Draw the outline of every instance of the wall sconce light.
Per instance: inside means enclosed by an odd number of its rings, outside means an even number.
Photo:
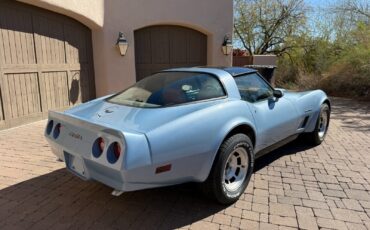
[[[116,45],[119,50],[119,51],[121,55],[121,56],[125,56],[127,51],[128,45],[127,39],[124,36],[122,32],[119,32],[119,34]]]
[[[231,39],[226,35],[224,38],[224,40],[222,44],[222,51],[224,55],[230,55],[232,53],[233,49],[233,47]]]

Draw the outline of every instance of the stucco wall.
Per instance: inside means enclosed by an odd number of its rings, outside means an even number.
[[[231,35],[233,26],[233,5],[232,0],[159,0],[154,1],[146,0],[121,0],[117,1],[89,0],[21,0],[21,1],[67,15],[80,21],[88,26],[92,29],[95,77],[97,96],[101,96],[106,94],[115,92],[123,89],[134,83],[136,78],[135,67],[134,40],[134,31],[145,26],[166,24],[186,26],[200,31],[208,36],[207,61],[208,65],[219,65],[226,66],[231,65],[232,57],[223,55],[221,51],[221,46],[223,39],[226,34]],[[121,57],[116,49],[115,44],[119,31],[123,32],[129,43],[129,47],[126,56]]]
[[[17,1],[37,6],[41,8],[47,9],[58,13],[66,15],[75,19],[79,21],[92,29],[95,29],[103,26],[104,22],[104,0],[19,0]]]

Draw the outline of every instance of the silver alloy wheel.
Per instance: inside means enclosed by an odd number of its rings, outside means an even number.
[[[232,153],[228,156],[227,162],[224,169],[223,178],[223,184],[226,189],[231,192],[235,191],[241,187],[246,177],[248,169],[249,163],[249,158],[246,150],[242,147],[237,147],[239,148],[234,149]]]
[[[320,118],[319,123],[319,130],[318,134],[321,140],[325,135],[327,130],[328,124],[328,119],[329,115],[328,117],[329,110],[327,109],[326,109],[322,111],[319,120]]]

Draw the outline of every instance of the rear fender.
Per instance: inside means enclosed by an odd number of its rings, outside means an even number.
[[[251,121],[252,117],[251,116],[249,120],[244,117],[237,117],[232,120],[228,121],[222,128],[218,134],[217,140],[214,144],[215,148],[215,150],[211,156],[210,160],[206,162],[204,163],[206,163],[204,168],[208,169],[206,173],[202,176],[202,181],[205,181],[208,177],[209,175],[217,155],[220,148],[222,144],[225,140],[229,133],[235,128],[241,125],[246,125],[250,127],[253,131],[255,135],[256,141],[257,141],[256,129],[254,125]]]
[[[208,107],[178,118],[170,122],[151,131],[146,134],[150,143],[153,156],[153,165],[164,165],[172,162],[173,170],[167,175],[179,178],[189,176],[195,181],[203,181],[207,178],[218,150],[224,139],[233,128],[241,124],[248,124],[252,127],[253,118],[249,109],[245,102],[238,100],[229,100],[224,103]]]

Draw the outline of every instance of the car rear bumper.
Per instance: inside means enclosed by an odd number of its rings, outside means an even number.
[[[149,147],[145,135],[140,133],[134,133],[127,131],[122,131],[106,125],[88,121],[81,118],[62,113],[54,112],[49,113],[49,123],[53,126],[51,130],[45,129],[45,137],[49,143],[54,154],[60,159],[64,161],[68,170],[74,174],[85,180],[95,180],[121,191],[129,191],[157,186],[154,184],[148,187],[146,183],[142,183],[148,176],[154,172]],[[117,160],[110,161],[108,152],[113,143],[120,143],[122,150]],[[104,138],[105,147],[103,151],[97,155],[93,154],[93,148],[95,141],[100,138]],[[58,125],[59,129],[58,135],[54,135],[54,131]],[[141,172],[136,172],[139,168]],[[129,143],[129,149],[126,143]]]
[[[73,174],[86,181],[91,180],[97,181],[106,185],[114,189],[122,191],[132,191],[144,189],[149,188],[166,186],[174,183],[167,183],[162,181],[152,182],[147,181],[145,182],[141,182],[129,181],[138,175],[138,170],[140,174],[154,175],[155,169],[152,165],[148,165],[144,167],[140,167],[140,169],[126,170],[121,169],[121,170],[112,168],[100,163],[90,159],[84,158],[81,154],[71,153],[66,151],[60,146],[53,141],[48,139],[49,142],[52,147],[52,151],[60,160],[65,161],[66,169]],[[73,168],[73,162],[77,159],[81,162],[83,168],[82,172],[80,169]]]

